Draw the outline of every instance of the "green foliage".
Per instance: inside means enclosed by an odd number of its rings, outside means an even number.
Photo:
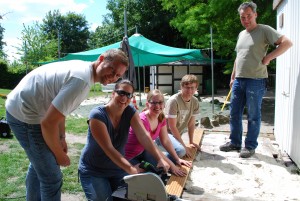
[[[6,44],[3,40],[4,32],[5,30],[1,25],[0,23],[0,60],[2,57],[2,59],[6,58],[6,55],[4,51],[3,50],[5,44],[6,46]],[[0,14],[0,19],[2,19],[1,15]]]
[[[38,62],[53,60],[56,58],[57,52],[57,43],[55,40],[47,39],[47,37],[41,30],[41,29],[40,25],[36,22],[33,26],[24,27],[21,38],[22,42],[22,46],[18,48],[18,54],[22,55],[21,56],[21,61],[25,64],[35,64]]]
[[[13,81],[12,79],[11,81],[11,76],[9,74],[8,69],[8,65],[6,61],[1,59],[0,60],[0,87],[5,88],[10,88],[11,84]]]
[[[63,56],[68,53],[72,53],[82,51],[88,49],[88,40],[90,34],[88,28],[88,23],[84,16],[73,12],[68,12],[65,16],[60,14],[59,10],[54,10],[53,12],[49,11],[46,16],[43,20],[43,24],[41,25],[41,29],[45,35],[46,33],[49,39],[56,40],[60,40],[60,51]]]
[[[0,118],[3,117],[5,117],[5,110],[6,112],[5,107],[5,103],[6,97],[10,91],[11,90],[3,89],[0,88]]]
[[[93,39],[98,38],[98,41],[93,40],[93,43],[90,43],[92,47],[98,47],[115,42],[121,40],[124,35],[124,11],[126,7],[127,18],[128,36],[133,35],[136,26],[137,32],[150,39],[156,42],[171,46],[180,47],[186,47],[186,40],[181,37],[180,33],[169,25],[169,21],[172,19],[173,15],[171,12],[162,10],[162,6],[158,0],[107,0],[107,9],[112,12],[104,16],[103,26],[97,28],[93,35]]]
[[[177,12],[176,14],[170,22],[172,26],[179,30],[187,40],[191,42],[194,47],[202,49],[210,48],[211,37],[210,32],[210,27],[212,27],[213,33],[213,46],[216,57],[230,60],[234,60],[235,56],[235,46],[239,32],[244,29],[241,25],[237,9],[244,0],[236,0],[232,1],[224,0],[175,0],[171,1],[167,0],[160,0],[162,3],[163,8],[169,11]],[[258,13],[258,17],[257,22],[269,25],[275,27],[276,19],[276,12],[272,10],[272,4],[262,0],[255,1],[258,7],[257,11]],[[233,62],[229,62],[226,66],[225,72],[230,73],[231,71]]]
[[[13,89],[21,80],[25,75],[35,68],[33,65],[29,65],[22,64],[16,61],[14,61],[14,62],[10,64],[7,70],[3,75],[3,77],[4,77],[0,83],[0,87],[9,89]],[[1,74],[0,76],[1,78]]]

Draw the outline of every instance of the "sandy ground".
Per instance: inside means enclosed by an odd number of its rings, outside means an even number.
[[[223,125],[209,129],[205,129],[201,144],[201,152],[198,153],[193,164],[193,168],[188,178],[182,197],[185,200],[189,200],[193,201],[202,200],[212,201],[217,200],[243,200],[247,201],[276,200],[280,201],[287,200],[300,200],[300,180],[299,169],[290,161],[286,162],[286,155],[282,153],[277,144],[273,134],[274,120],[274,110],[275,104],[273,91],[268,91],[264,98],[262,110],[262,120],[261,133],[259,139],[259,145],[254,156],[248,159],[240,159],[238,152],[221,152],[218,147],[228,141],[230,128],[228,124]],[[90,109],[96,104],[102,104],[108,101],[110,98],[101,98],[87,100],[71,115],[78,116],[87,116]],[[201,113],[198,119],[205,116],[211,117],[213,111],[210,104],[202,104]],[[76,195],[66,194],[62,194],[62,200],[70,200],[74,201],[85,200],[83,194],[81,193]],[[228,91],[220,91],[214,98],[224,102]],[[67,138],[67,142],[78,142],[80,141],[84,143],[85,139],[76,137],[70,134]],[[220,111],[220,105],[215,107],[214,113],[227,115],[229,110]],[[204,96],[199,98],[204,102],[209,102],[210,96]],[[246,127],[247,123],[244,119],[243,122],[245,132],[247,131]],[[139,97],[136,98],[139,106]]]

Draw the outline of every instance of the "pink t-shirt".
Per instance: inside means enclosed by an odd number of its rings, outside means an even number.
[[[125,158],[129,160],[135,157],[144,151],[144,147],[140,144],[131,126],[129,130],[128,140],[125,146]],[[158,123],[158,125],[155,131],[153,133],[150,128],[150,124],[145,113],[146,112],[143,112],[139,114],[140,118],[142,121],[146,129],[150,134],[153,140],[154,140],[159,136],[161,128],[166,125],[166,119],[165,119],[160,123]]]

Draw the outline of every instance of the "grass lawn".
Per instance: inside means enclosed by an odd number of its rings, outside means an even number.
[[[25,153],[19,144],[15,137],[11,139],[0,138],[0,187],[0,201],[5,200],[11,198],[14,200],[25,200],[25,179],[27,170],[29,163]],[[78,182],[78,173],[77,171],[80,154],[84,144],[78,143],[73,143],[71,144],[67,142],[69,151],[69,156],[71,160],[71,166],[62,168],[62,170],[64,177],[64,181],[62,191],[71,194],[75,194],[82,191],[81,185]],[[85,136],[87,131],[87,127],[86,118],[76,118],[69,116],[66,119],[66,132],[75,135]],[[6,95],[11,91],[6,89],[0,89],[0,117],[5,117],[5,103]],[[91,90],[89,97],[99,96],[105,94],[101,92],[101,86],[96,84]]]

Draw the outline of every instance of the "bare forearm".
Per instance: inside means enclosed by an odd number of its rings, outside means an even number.
[[[189,143],[192,144],[193,142],[193,138],[195,127],[195,117],[193,116],[190,121],[188,125],[188,131],[189,139]]]
[[[42,133],[44,139],[47,145],[51,151],[52,151],[56,158],[60,157],[60,156],[65,154],[61,145],[60,141],[59,130],[58,125],[54,126],[45,121],[41,123]]]
[[[136,168],[133,167],[128,160],[123,157],[118,151],[113,148],[109,149],[111,150],[106,150],[105,152],[108,157],[109,155],[109,157],[114,163],[125,171],[129,174],[134,174],[138,173],[136,169]]]
[[[262,62],[264,65],[268,65],[270,62],[272,60],[283,54],[285,52],[293,45],[292,43],[287,37],[283,36],[279,41],[279,44],[276,49],[271,52],[264,57],[262,61]]]
[[[276,49],[269,53],[266,57],[269,57],[270,60],[272,60],[283,54],[285,52],[292,46],[292,44],[289,40],[289,43],[288,41],[284,43],[283,43],[276,48]]]
[[[172,133],[172,134],[177,141],[180,142],[185,148],[185,145],[181,137],[181,135],[178,130],[177,127],[171,127],[170,125],[170,129]]]

